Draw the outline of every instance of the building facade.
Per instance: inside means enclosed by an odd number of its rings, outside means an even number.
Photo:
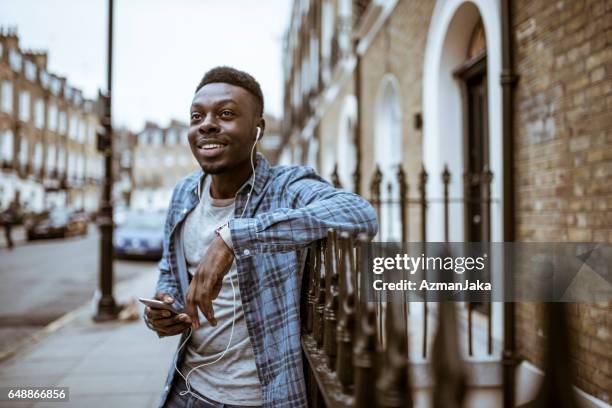
[[[135,208],[147,208],[164,209],[168,206],[173,188],[180,179],[199,168],[191,152],[187,138],[187,125],[177,121],[172,121],[168,127],[161,127],[154,123],[148,122],[145,127],[136,137],[133,156],[133,183],[134,189],[132,193],[131,206]]]
[[[101,181],[103,174],[103,159],[96,149],[96,130],[99,123],[96,101],[84,99],[81,91],[70,86],[65,79],[47,71],[47,54],[21,50],[16,32],[3,29],[0,34],[0,153],[2,164],[2,179],[0,183],[0,207],[5,208],[19,191],[21,200],[28,210],[37,212],[54,207],[71,207],[91,212],[97,211]]]
[[[281,157],[294,163],[309,164],[338,185],[378,201],[381,229],[378,239],[420,241],[612,242],[612,115],[611,47],[612,9],[607,1],[445,0],[295,0],[284,46],[285,84],[283,134],[285,142]],[[571,359],[576,368],[575,385],[591,398],[612,402],[612,303],[571,304],[571,333],[575,339]],[[518,302],[511,317],[520,361],[519,372],[535,374],[543,364],[543,321],[540,305]],[[398,207],[392,203],[402,186],[397,172],[401,169],[408,197],[430,197],[426,215],[408,207],[406,225],[400,225]],[[497,320],[492,333],[501,343],[503,336],[504,305],[496,304],[490,313]],[[439,203],[445,192],[456,201],[446,209]],[[472,200],[487,195],[487,213]]]

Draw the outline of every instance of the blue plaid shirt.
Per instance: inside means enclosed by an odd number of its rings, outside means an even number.
[[[237,192],[235,203],[235,217],[229,224],[235,256],[241,297],[248,332],[255,356],[258,375],[262,386],[263,403],[265,407],[305,407],[307,403],[303,374],[300,338],[300,296],[301,274],[305,259],[307,245],[313,241],[325,237],[329,228],[348,232],[354,236],[363,233],[374,237],[378,227],[375,211],[369,203],[360,196],[333,188],[329,183],[316,174],[312,168],[300,166],[281,166],[271,167],[264,157],[258,153],[255,175]],[[159,264],[160,273],[156,290],[169,293],[174,297],[177,308],[184,308],[189,283],[181,232],[185,218],[199,203],[199,185],[204,174],[200,169],[178,182],[174,190],[165,224],[163,257]],[[175,375],[174,363],[170,369],[159,406],[163,406]],[[239,218],[254,178],[253,195],[243,218]],[[180,362],[183,355],[177,352],[173,362]],[[179,344],[186,339],[184,333]]]

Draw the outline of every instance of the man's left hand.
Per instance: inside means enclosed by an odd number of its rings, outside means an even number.
[[[234,259],[234,253],[219,236],[215,236],[206,253],[203,257],[199,264],[196,272],[188,288],[186,307],[186,312],[191,318],[193,328],[197,330],[200,326],[197,309],[200,308],[204,315],[211,325],[215,326],[218,323],[214,317],[212,302],[218,295],[222,286],[222,282],[224,277],[230,269]]]

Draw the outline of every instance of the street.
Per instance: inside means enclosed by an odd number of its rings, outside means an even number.
[[[92,300],[94,293],[98,286],[98,273],[99,233],[95,225],[90,225],[88,236],[64,239],[44,240],[31,242],[19,241],[13,252],[8,250],[4,245],[0,247],[0,278],[2,282],[0,289],[0,354],[9,347],[29,336],[52,321]],[[134,278],[156,267],[155,262],[125,261],[115,261],[115,283]]]

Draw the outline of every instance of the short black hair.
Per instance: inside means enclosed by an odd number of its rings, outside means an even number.
[[[196,89],[196,93],[204,86],[211,83],[226,83],[244,88],[254,96],[258,103],[258,112],[261,117],[263,115],[264,105],[263,93],[262,93],[260,85],[254,77],[246,72],[227,66],[218,66],[206,72]]]

